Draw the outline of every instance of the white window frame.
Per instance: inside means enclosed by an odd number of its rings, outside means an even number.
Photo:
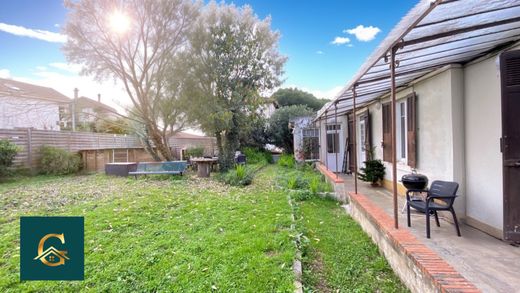
[[[407,120],[408,116],[407,109],[407,102],[405,98],[403,101],[398,101],[396,107],[396,127],[397,125],[396,132],[396,148],[397,161],[401,163],[406,164],[407,160],[407,155],[408,151],[407,147],[408,143],[407,138]],[[404,148],[404,153],[402,152]]]

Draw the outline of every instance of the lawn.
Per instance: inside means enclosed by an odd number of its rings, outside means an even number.
[[[232,187],[211,179],[200,179],[188,176],[178,177],[120,178],[97,175],[23,178],[0,184],[0,291],[81,291],[148,292],[152,291],[199,292],[294,292],[292,265],[296,254],[295,235],[302,235],[303,243],[304,286],[307,291],[399,292],[405,290],[375,246],[354,221],[343,212],[336,202],[314,196],[288,201],[290,193],[279,178],[290,175],[304,178],[318,175],[309,170],[301,171],[270,165],[257,172],[252,185],[245,187]],[[19,218],[23,215],[79,215],[85,217],[85,280],[71,282],[19,281]],[[292,227],[293,211],[298,224]],[[297,180],[298,185],[306,180]]]

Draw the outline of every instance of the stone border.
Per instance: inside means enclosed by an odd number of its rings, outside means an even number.
[[[407,229],[395,229],[393,220],[386,212],[369,200],[365,195],[349,192],[350,202],[350,212],[352,217],[361,225],[363,229],[373,240],[377,244],[384,255],[395,272],[412,292],[461,292],[466,293],[481,291],[461,275],[450,265],[436,253],[422,243]]]

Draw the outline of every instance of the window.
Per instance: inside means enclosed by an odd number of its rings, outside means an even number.
[[[327,143],[327,152],[330,153],[338,153],[339,151],[339,132],[341,129],[341,125],[339,124],[333,124],[329,125],[326,125],[326,129],[327,137],[326,135]]]
[[[397,107],[397,118],[396,116],[397,122],[396,124],[397,128],[397,160],[406,160],[407,146],[407,130],[406,101],[398,102]]]

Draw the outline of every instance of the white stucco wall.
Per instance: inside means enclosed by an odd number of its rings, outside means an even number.
[[[440,180],[455,181],[459,183],[459,193],[462,196],[457,199],[455,206],[458,216],[462,218],[465,213],[464,142],[464,120],[463,103],[464,89],[462,85],[463,77],[463,72],[461,68],[455,66],[432,75],[397,93],[397,102],[415,91],[417,98],[417,172],[428,176],[430,183],[434,180]],[[372,144],[375,148],[375,156],[379,159],[383,159],[383,151],[381,146],[382,138],[382,108],[377,102],[368,106],[371,114],[372,130]],[[413,170],[405,163],[398,162],[397,167],[397,176],[398,180],[405,174],[409,173]],[[385,179],[392,181],[392,164],[385,161],[386,171]],[[382,99],[382,103],[390,102],[389,96]]]
[[[500,151],[501,123],[501,104],[500,81],[497,57],[495,57],[466,66],[464,72],[465,108],[466,168],[467,216],[498,229],[503,230],[503,197],[502,174],[502,155]]]
[[[36,129],[47,130],[61,130],[58,123],[59,119],[59,107],[57,103],[42,100],[8,97],[0,97],[0,128],[6,129],[10,129],[18,127],[32,127]]]

